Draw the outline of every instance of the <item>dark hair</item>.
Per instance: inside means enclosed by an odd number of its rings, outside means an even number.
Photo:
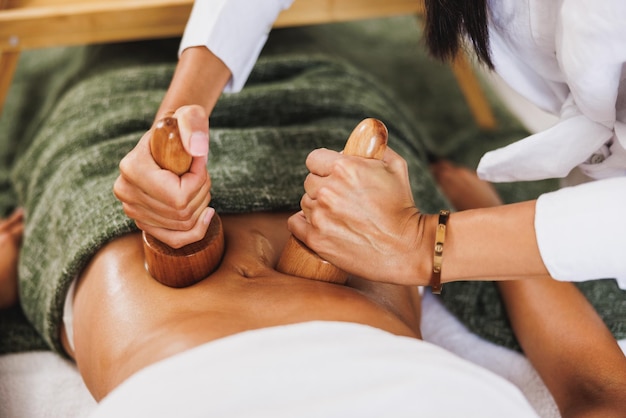
[[[468,37],[479,60],[493,69],[489,46],[487,0],[425,0],[426,17],[425,28],[425,41],[430,54],[439,59],[446,60],[454,58],[464,41],[464,37]]]

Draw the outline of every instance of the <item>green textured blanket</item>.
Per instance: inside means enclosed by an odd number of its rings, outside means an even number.
[[[426,148],[472,166],[484,149],[525,136],[523,129],[496,106],[501,126],[495,132],[480,132],[474,125],[449,71],[419,55],[417,26],[404,18],[362,23],[298,29],[274,33],[244,92],[222,96],[211,119],[211,154],[209,165],[213,181],[213,205],[220,212],[297,208],[306,171],[303,161],[310,150],[322,146],[341,150],[351,129],[364,117],[378,117],[390,127],[390,144],[408,160],[413,190],[422,210],[432,213],[447,205],[426,170]],[[60,349],[57,337],[62,305],[69,283],[104,242],[135,229],[110,191],[118,173],[117,164],[149,126],[171,77],[177,44],[171,41],[37,51],[25,55],[0,123],[0,210],[5,213],[16,204],[26,207],[28,222],[20,264],[20,292],[27,323],[19,309],[0,313],[0,353],[45,348]],[[517,348],[494,286],[488,283],[447,284],[441,300],[476,333],[508,347]],[[617,337],[625,337],[626,296],[609,282],[595,282],[588,293]],[[533,197],[555,185],[547,182],[499,187],[507,201]],[[354,49],[354,43],[361,43],[368,48]],[[310,54],[292,54],[293,49]]]
[[[173,63],[149,63],[134,67],[126,63],[112,67],[110,59],[106,68],[73,81],[59,97],[14,165],[11,178],[21,204],[26,209],[27,223],[20,261],[20,297],[25,314],[50,347],[60,351],[58,335],[65,295],[72,279],[78,275],[96,251],[107,241],[134,230],[134,223],[126,217],[111,191],[118,172],[118,162],[135,144],[149,126],[159,100],[171,79]],[[412,174],[414,191],[430,205],[423,208],[429,211],[444,204],[425,171],[422,142],[390,96],[367,76],[338,61],[312,55],[281,55],[260,59],[243,93],[222,96],[211,118],[211,154],[208,164],[212,177],[212,205],[221,213],[284,209],[296,210],[303,191],[302,183],[307,171],[303,163],[311,149],[323,147],[341,150],[353,127],[365,117],[375,117],[386,121],[390,134],[390,145],[406,157]]]

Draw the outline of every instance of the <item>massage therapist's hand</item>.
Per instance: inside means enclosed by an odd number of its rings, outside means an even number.
[[[415,277],[420,267],[418,254],[423,241],[423,217],[415,206],[410,187],[406,161],[392,150],[388,148],[382,160],[376,160],[344,155],[327,149],[318,149],[309,154],[306,164],[310,172],[305,181],[305,194],[301,201],[301,211],[289,219],[288,226],[293,235],[326,260],[349,273],[367,279],[402,284],[415,282]]]
[[[151,156],[149,145],[152,130],[147,132],[132,151],[124,157],[120,163],[120,175],[114,184],[114,194],[122,202],[125,213],[132,218],[140,229],[174,248],[178,248],[203,238],[214,213],[214,209],[208,207],[211,197],[210,193],[211,181],[206,168],[209,147],[208,126],[208,116],[202,106],[193,105],[180,107],[173,116],[177,118],[182,141],[187,152],[193,157],[190,170],[180,177],[172,172],[160,168]]]
[[[156,116],[156,120],[172,115],[177,118],[182,140],[186,149],[194,158],[189,172],[180,177],[158,167],[152,158],[149,148],[150,132],[146,133],[134,150],[125,157],[120,164],[120,175],[114,186],[114,194],[122,201],[125,213],[135,221],[138,227],[164,243],[176,248],[195,242],[203,238],[214,213],[214,209],[206,207],[210,200],[210,178],[206,170],[208,151],[208,118],[231,75],[227,66],[205,46],[187,48],[181,54],[174,75]]]

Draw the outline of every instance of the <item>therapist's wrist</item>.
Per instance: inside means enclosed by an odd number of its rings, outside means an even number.
[[[416,228],[417,234],[416,247],[413,253],[411,265],[411,271],[413,275],[409,283],[413,285],[428,286],[432,277],[433,267],[434,244],[435,240],[437,224],[437,215],[427,214],[420,214]]]
[[[188,105],[201,105],[209,116],[231,77],[231,72],[225,64],[205,46],[198,46],[185,49],[181,54],[172,81],[156,115],[157,120],[166,116],[171,116],[178,108]]]

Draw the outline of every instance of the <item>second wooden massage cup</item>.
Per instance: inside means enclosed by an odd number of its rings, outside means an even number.
[[[180,288],[190,286],[205,278],[219,266],[224,250],[224,234],[220,217],[215,213],[203,239],[197,242],[189,244],[181,248],[175,249],[143,232],[143,244],[147,269],[153,278],[167,286]],[[169,170],[180,176],[187,172],[191,165],[192,157],[184,150],[180,136],[176,118],[169,117],[160,120],[155,124],[150,142],[150,147],[153,158],[161,168]]]
[[[306,278],[340,284],[344,284],[348,278],[348,274],[320,257],[295,237],[290,236],[277,265],[277,270],[283,273]],[[359,123],[353,131],[347,141],[343,153],[349,155],[375,159],[382,159],[387,146],[388,134],[387,128],[380,120],[369,118]]]

